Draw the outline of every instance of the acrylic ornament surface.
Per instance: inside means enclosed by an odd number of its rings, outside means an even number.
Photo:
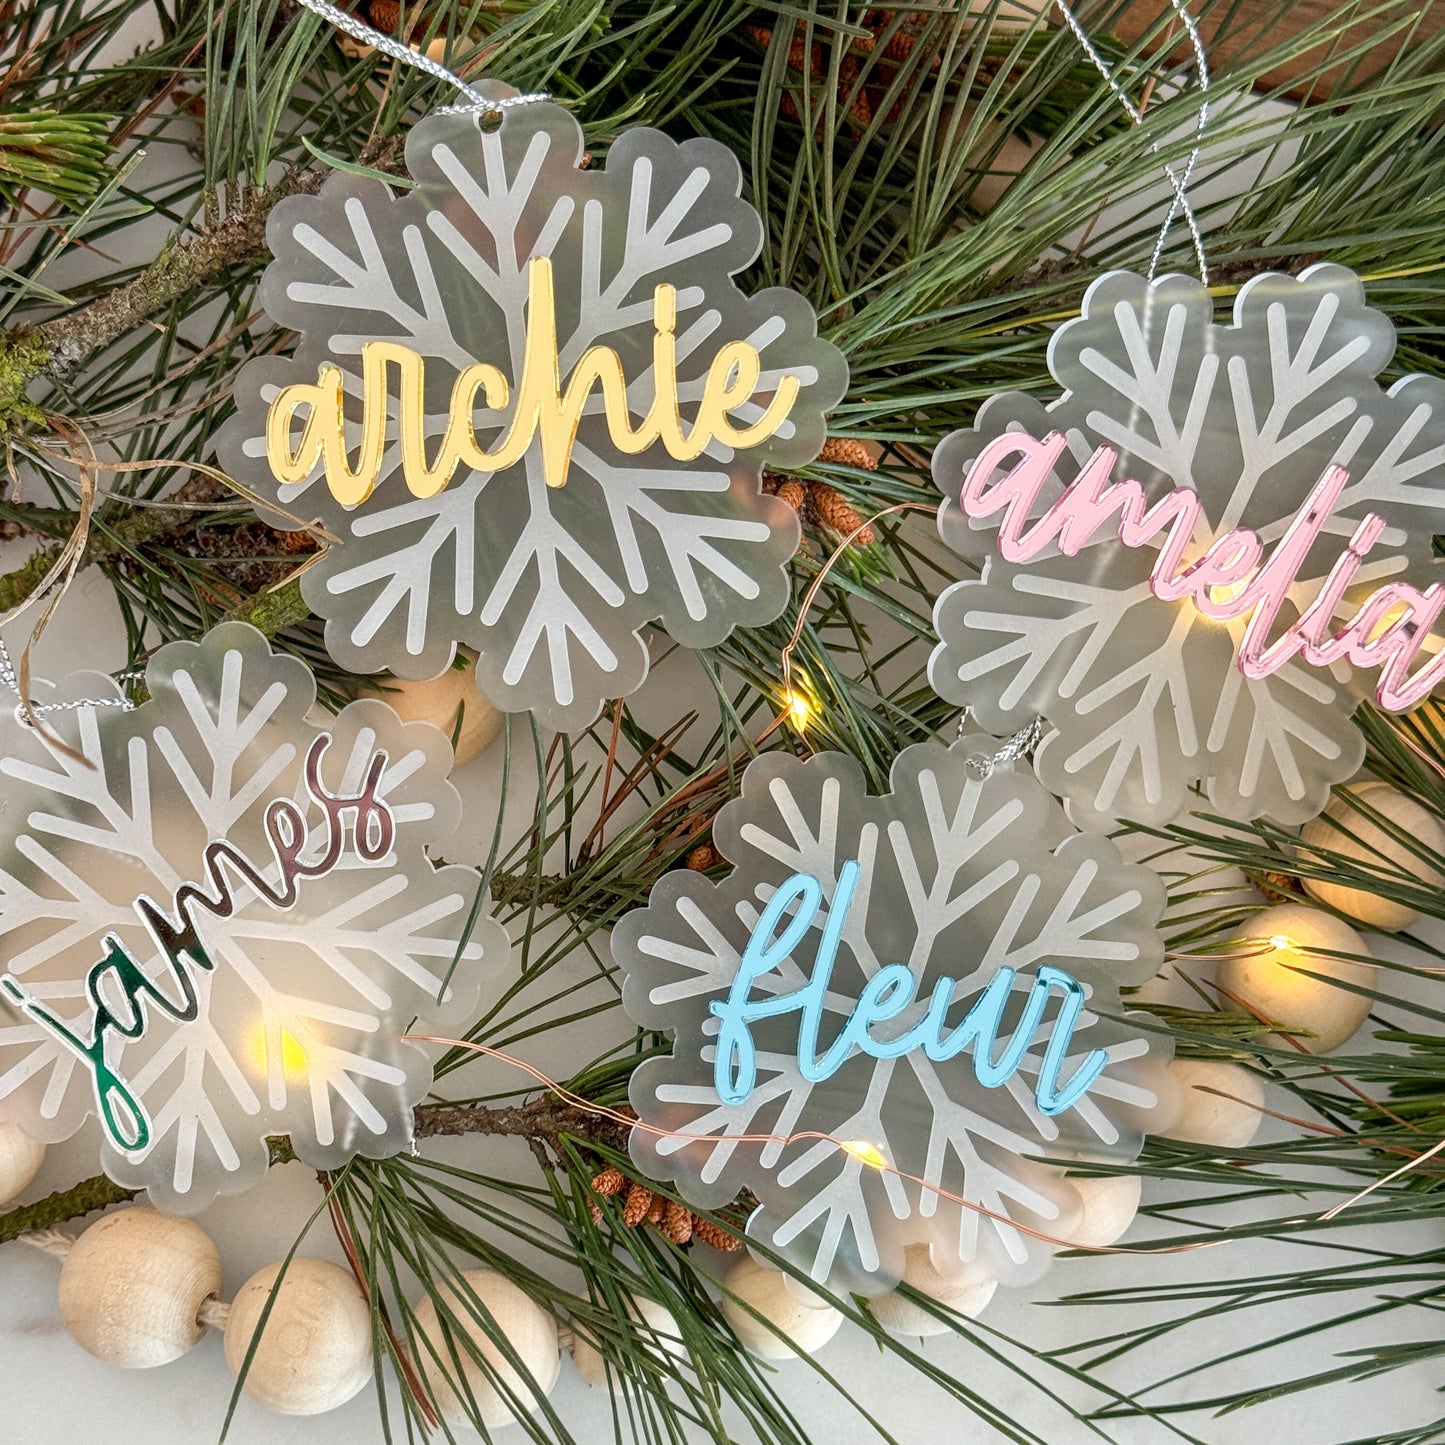
[[[1051,1250],[1007,1223],[1008,1219],[1047,1231],[1073,1197],[1062,1171],[1024,1158],[1058,1151],[1126,1158],[1136,1152],[1164,1065],[1158,1040],[1121,1019],[1118,988],[1151,978],[1163,954],[1156,924],[1165,898],[1157,874],[1124,863],[1108,839],[1074,833],[1056,802],[1028,774],[1000,767],[985,781],[972,775],[966,760],[997,748],[992,739],[966,738],[951,749],[929,743],[905,749],[894,765],[887,794],[870,796],[859,764],[837,753],[801,760],[775,753],[754,760],[743,776],[742,795],[719,813],[713,840],[735,871],[720,885],[680,869],[655,886],[648,906],[625,917],[613,933],[613,954],[625,972],[624,1007],[640,1025],[673,1032],[672,1056],[648,1061],[634,1074],[631,1102],[648,1125],[701,1140],[633,1132],[633,1158],[650,1177],[674,1178],[685,1199],[714,1208],[746,1186],[761,1200],[748,1232],[763,1245],[787,1253],[818,1281],[878,1294],[898,1279],[907,1245],[926,1242],[945,1276],[978,1258],[1007,1279],[1021,1283],[1047,1268]],[[918,977],[917,1004],[892,1022],[904,1031],[924,1012],[937,979],[953,977],[955,1023],[1005,966],[1018,970],[1013,1020],[1017,1021],[1038,968],[1054,964],[1082,980],[1090,992],[1064,1076],[1097,1046],[1110,1062],[1082,1100],[1063,1113],[1046,1115],[1035,1102],[1034,1087],[1056,1011],[1009,1078],[993,1088],[980,1083],[969,1053],[936,1063],[920,1048],[893,1059],[855,1050],[828,1078],[811,1082],[799,1068],[796,1012],[752,1022],[757,1077],[742,1104],[724,1104],[716,1085],[717,1004],[725,1004],[761,916],[775,892],[798,872],[817,879],[824,902],[787,958],[755,990],[791,995],[814,975],[844,868],[860,863],[854,899],[839,933],[819,1034],[830,1044],[852,1015],[868,979],[889,963],[905,962]],[[810,1129],[865,1148],[842,1150],[827,1141],[741,1143],[743,1133],[784,1137]],[[939,1194],[940,1188],[1003,1216],[998,1223]],[[869,1163],[871,1157],[931,1182],[928,1189]]]
[[[404,724],[381,702],[353,702],[324,731],[306,721],[316,684],[302,662],[273,653],[254,628],[226,623],[197,643],[170,643],[147,666],[150,700],[137,709],[87,708],[48,714],[54,725],[94,766],[51,752],[37,736],[6,719],[0,765],[8,805],[0,816],[0,940],[9,976],[86,1038],[96,1023],[97,999],[85,997],[86,977],[114,939],[153,985],[178,1000],[182,968],[196,994],[197,1016],[185,1022],[152,1005],[128,1011],[112,974],[100,1000],[117,1015],[145,1024],[132,1039],[113,1029],[105,1057],[144,1106],[152,1134],[144,1150],[102,1149],[106,1172],[171,1211],[194,1212],[219,1194],[244,1190],[266,1171],[268,1134],[288,1134],[302,1160],[333,1168],[356,1154],[393,1154],[411,1138],[411,1110],[432,1082],[428,1058],[401,1038],[418,1014],[433,1023],[468,1017],[482,984],[509,956],[505,933],[484,915],[463,941],[478,882],[467,868],[435,869],[424,851],[450,835],[459,813],[445,737],[427,724]],[[266,825],[279,801],[293,805],[307,825],[306,859],[324,847],[321,811],[304,775],[314,740],[329,735],[320,778],[334,795],[359,788],[375,758],[385,755],[376,790],[396,825],[389,851],[369,859],[347,848],[325,874],[299,879],[293,905],[281,908],[227,865],[234,907],[225,915],[193,909],[197,940],[175,968],[135,905],[143,895],[166,907],[187,884],[212,885],[203,861],[208,845],[224,840],[274,887],[282,873]],[[0,1116],[51,1142],[71,1136],[97,1107],[89,1069],[52,1031],[0,1001]],[[77,673],[53,699],[119,697],[108,677]]]
[[[760,492],[762,464],[802,465],[823,446],[825,412],[842,396],[848,374],[841,353],[817,336],[815,315],[802,296],[777,288],[746,297],[731,279],[759,254],[762,222],[740,195],[741,168],[726,147],[703,139],[677,144],[655,130],[624,130],[602,164],[585,168],[581,127],[556,104],[511,108],[496,131],[481,129],[476,115],[431,116],[407,133],[407,163],[416,188],[397,198],[383,182],[337,174],[316,197],[294,197],[275,208],[267,232],[275,257],[261,292],[270,317],[303,333],[294,358],[254,360],[238,380],[238,412],[217,443],[226,470],[301,515],[317,517],[342,540],[302,580],[307,603],[327,620],[327,648],[345,668],[419,678],[438,675],[458,642],[476,648],[481,691],[504,710],[532,709],[544,724],[573,730],[595,719],[604,698],[628,695],[642,682],[649,660],[640,632],[654,620],[687,647],[717,644],[736,626],[771,621],[787,602],[785,565],[797,546],[797,520],[786,505]],[[322,365],[340,367],[354,441],[361,441],[361,351],[368,341],[398,342],[425,362],[425,440],[432,456],[448,425],[454,381],[469,364],[495,364],[515,388],[526,358],[530,260],[550,260],[562,383],[592,345],[609,347],[619,357],[635,424],[652,404],[657,285],[674,287],[678,391],[684,419],[694,422],[712,361],[729,342],[748,342],[762,366],[754,397],[731,415],[740,424],[759,420],[785,377],[797,378],[799,394],[774,434],[744,452],[714,442],[695,460],[678,460],[657,444],[634,456],[617,449],[599,394],[583,406],[563,485],[549,486],[539,443],[502,473],[458,469],[443,491],[416,497],[403,477],[397,415],[387,419],[381,480],[366,501],[350,510],[331,497],[318,463],[308,481],[277,486],[266,461],[266,413],[283,387],[316,381]],[[489,445],[506,432],[508,413],[479,405],[472,416],[478,440]]]
[[[1154,553],[1104,534],[1070,558],[1052,548],[1022,565],[995,556],[990,526],[964,517],[957,504],[968,464],[1005,432],[1064,433],[1068,445],[1038,506],[1048,506],[1101,444],[1117,451],[1116,477],[1137,478],[1152,501],[1181,484],[1198,492],[1205,519],[1190,557],[1231,528],[1248,526],[1267,544],[1280,538],[1331,462],[1347,468],[1350,482],[1292,586],[1280,626],[1307,604],[1366,513],[1378,513],[1388,525],[1358,573],[1348,602],[1397,577],[1423,588],[1438,575],[1431,539],[1445,524],[1438,469],[1445,464],[1445,382],[1411,375],[1384,389],[1376,379],[1393,355],[1396,334],[1387,316],[1365,304],[1363,285],[1347,268],[1323,263],[1295,277],[1267,273],[1248,282],[1236,299],[1232,324],[1216,324],[1209,292],[1190,278],[1169,275],[1151,284],[1129,273],[1109,273],[1089,287],[1080,318],[1062,325],[1051,341],[1048,364],[1064,393],[1048,405],[1012,392],[987,401],[972,428],[948,436],[935,452],[934,477],[946,497],[939,526],[950,547],[985,564],[981,577],[957,582],[941,596],[934,616],[941,640],[929,673],[940,695],[967,705],[984,726],[1004,732],[1042,714],[1052,726],[1035,758],[1041,780],[1062,796],[1080,826],[1102,826],[1120,817],[1165,823],[1191,807],[1191,784],[1202,783],[1210,812],[1299,823],[1322,808],[1331,785],[1356,771],[1364,744],[1349,719],[1365,679],[1292,661],[1266,678],[1246,679],[1235,662],[1245,620],[1215,621],[1184,603],[1164,603],[1149,589]]]

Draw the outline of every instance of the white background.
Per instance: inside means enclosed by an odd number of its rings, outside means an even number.
[[[0,1443],[51,1445],[87,1438],[115,1445],[194,1445],[217,1438],[232,1386],[218,1337],[210,1336],[180,1362],[155,1371],[123,1372],[92,1359],[70,1340],[58,1318],[55,1261],[18,1243],[0,1249]],[[1196,1415],[1174,1417],[1183,1437],[1157,1419],[1111,1424],[1102,1436],[1051,1404],[1026,1378],[1011,1372],[967,1340],[943,1337],[922,1344],[926,1357],[1053,1445],[1104,1439],[1149,1442],[1194,1437],[1216,1443],[1270,1439],[1302,1445],[1376,1437],[1389,1427],[1431,1419],[1442,1410],[1433,1369],[1394,1372],[1373,1385],[1333,1387],[1219,1419]],[[815,1360],[779,1366],[779,1388],[814,1441],[836,1445],[870,1438],[869,1413],[899,1442],[991,1442],[1009,1437],[983,1426],[941,1390],[846,1326]],[[1239,1244],[1163,1260],[1104,1258],[1060,1262],[1042,1284],[1028,1291],[1000,1291],[982,1323],[1041,1348],[1058,1349],[1139,1324],[1145,1311],[1052,1306],[1062,1294],[1127,1283],[1245,1278],[1327,1263],[1337,1255],[1301,1244]],[[258,1190],[208,1209],[198,1220],[220,1247],[228,1296],[255,1270],[282,1257],[320,1200],[317,1182],[303,1165],[273,1169]],[[1165,1336],[1111,1376],[1121,1386],[1138,1387],[1255,1340],[1263,1344],[1347,1305],[1309,1299],[1222,1318]],[[1388,1317],[1253,1355],[1211,1375],[1167,1387],[1150,1399],[1159,1404],[1331,1368],[1341,1351],[1431,1334],[1431,1320]],[[54,677],[76,667],[113,668],[124,661],[122,634],[108,584],[98,575],[85,575],[69,596],[38,654],[37,674]],[[229,1437],[237,1445],[307,1445],[380,1440],[375,1399],[365,1392],[342,1409],[315,1419],[288,1419],[243,1400]],[[468,837],[450,855],[461,861],[483,848],[496,814],[500,746],[458,773]],[[612,1438],[613,1408],[566,1364],[552,1402],[581,1442]],[[535,1164],[521,1142],[471,1139],[427,1143],[428,1154],[534,1179]],[[93,1128],[52,1151],[26,1198],[37,1198],[94,1173],[97,1142]],[[647,711],[661,721],[698,702],[688,659],[676,653],[648,686]],[[341,1259],[324,1223],[313,1230],[302,1252]],[[24,559],[23,543],[0,549],[0,571]],[[1043,1375],[1051,1387],[1092,1402],[1060,1375]],[[1439,1244],[1438,1229],[1421,1227],[1419,1243]],[[1145,1203],[1163,1204],[1166,1192],[1150,1184]],[[1158,1319],[1184,1313],[1174,1307],[1149,1307]],[[24,644],[24,625],[9,631],[12,648]],[[532,1056],[543,1068],[562,1062],[541,1052]],[[1155,1226],[1142,1220],[1129,1239],[1146,1236]],[[499,1438],[521,1441],[525,1433],[512,1427]]]

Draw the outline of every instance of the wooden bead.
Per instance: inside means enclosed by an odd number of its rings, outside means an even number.
[[[1402,872],[1425,888],[1438,889],[1445,881],[1445,876],[1415,851],[1351,805],[1347,797],[1337,796],[1320,817],[1304,825],[1299,839],[1306,850],[1317,848],[1349,859],[1366,871]],[[1435,814],[1384,782],[1371,781],[1347,789],[1348,794],[1395,825],[1425,851],[1445,858],[1445,828]],[[1346,914],[1367,927],[1390,933],[1409,926],[1420,918],[1418,910],[1367,890],[1305,877],[1302,885],[1311,896]]]
[[[980,1314],[994,1296],[999,1283],[983,1265],[969,1265],[958,1279],[941,1276],[932,1263],[930,1246],[924,1242],[906,1246],[902,1282],[957,1313],[972,1318]],[[893,1335],[923,1337],[951,1333],[949,1323],[926,1311],[921,1305],[894,1290],[869,1302],[870,1311],[879,1324]]]
[[[721,1311],[743,1345],[752,1353],[768,1360],[784,1360],[815,1352],[835,1335],[843,1320],[842,1313],[819,1298],[815,1304],[789,1287],[785,1274],[764,1266],[745,1253],[725,1276]],[[765,1319],[781,1332],[781,1338],[762,1323]],[[756,1318],[745,1306],[757,1311],[763,1320]]]
[[[1141,1176],[1124,1174],[1112,1176],[1070,1176],[1070,1182],[1083,1200],[1083,1214],[1071,1237],[1078,1245],[1098,1248],[1113,1245],[1125,1235],[1137,1214],[1142,1194]]]
[[[271,1409],[287,1415],[315,1415],[334,1409],[356,1395],[373,1376],[371,1311],[352,1273],[327,1261],[296,1256],[284,1270],[280,1262],[257,1271],[242,1286],[231,1305],[225,1331],[225,1354],[231,1372],[239,1377],[258,1327],[262,1329],[243,1382],[245,1393]],[[274,1292],[275,1302],[261,1328],[261,1316]]]
[[[493,1269],[466,1270],[463,1276],[477,1300],[469,1301],[448,1287],[440,1291],[449,1319],[439,1316],[433,1298],[425,1299],[416,1311],[416,1327],[431,1347],[417,1350],[435,1406],[451,1426],[472,1424],[466,1397],[469,1393],[484,1426],[491,1431],[517,1420],[510,1399],[498,1389],[497,1380],[528,1410],[536,1409],[537,1397],[550,1394],[560,1374],[560,1347],[556,1320],[509,1279]],[[488,1333],[487,1327],[472,1316],[478,1301],[527,1370],[520,1375]],[[447,1341],[453,1329],[462,1331],[489,1367],[475,1361],[464,1340]],[[460,1396],[453,1386],[459,1368],[467,1388]]]
[[[108,1215],[89,1227],[76,1241],[64,1263],[58,1285],[61,1317],[74,1340],[92,1355],[120,1368],[145,1368],[163,1365],[184,1355],[206,1332],[197,1317],[203,1303],[221,1290],[221,1265],[216,1247],[196,1223],[137,1206]]]
[[[1260,1109],[1264,1101],[1263,1086],[1258,1076],[1238,1065],[1212,1060],[1176,1059],[1169,1071],[1182,1090],[1181,1108],[1177,1121],[1165,1132],[1168,1138],[1225,1149],[1243,1148],[1252,1141],[1263,1118]]]
[[[635,1341],[637,1347],[655,1360],[664,1364],[669,1358],[686,1361],[689,1357],[674,1315],[660,1302],[641,1296],[629,1295],[627,1301],[634,1329],[638,1332]],[[609,1389],[615,1394],[624,1385],[623,1378],[615,1366],[609,1369],[606,1357],[589,1339],[574,1326],[571,1354],[578,1372],[592,1389]]]
[[[460,767],[481,753],[499,735],[506,716],[479,693],[475,678],[476,653],[464,648],[458,651],[458,662],[436,678],[420,682],[388,677],[375,688],[360,689],[356,696],[376,698],[389,704],[404,721],[427,721],[441,730],[454,744],[455,766]]]
[[[33,1180],[45,1157],[46,1145],[32,1139],[14,1123],[0,1123],[0,1206],[8,1204],[22,1193]]]
[[[1369,953],[1360,934],[1334,916],[1301,904],[1286,904],[1260,911],[1231,942],[1241,956],[1225,959],[1218,971],[1220,988],[1238,997],[1270,1021],[1303,1032],[1296,1041],[1311,1053],[1328,1053],[1347,1041],[1366,1019],[1372,999],[1311,976],[1309,972],[1359,987],[1372,987],[1377,969],[1373,965],[1331,957],[1317,950],[1362,954]]]

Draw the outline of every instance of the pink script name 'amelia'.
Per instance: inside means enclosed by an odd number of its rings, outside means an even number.
[[[1278,639],[1270,644],[1269,635],[1308,553],[1320,535],[1349,478],[1345,468],[1329,465],[1266,559],[1264,543],[1255,530],[1239,526],[1216,538],[1196,561],[1180,568],[1201,516],[1201,503],[1192,488],[1178,487],[1148,507],[1141,484],[1131,479],[1109,482],[1118,454],[1108,446],[1099,446],[1055,503],[1030,526],[1028,516],[1067,443],[1057,431],[1040,441],[1024,433],[1007,433],[990,442],[970,465],[960,502],[969,518],[985,519],[1003,511],[997,549],[1011,564],[1029,561],[1051,542],[1072,557],[1117,513],[1117,536],[1124,545],[1138,548],[1169,529],[1149,578],[1154,595],[1169,602],[1189,597],[1199,612],[1223,622],[1251,614],[1239,648],[1239,666],[1249,679],[1264,678],[1298,654],[1313,665],[1328,666],[1345,658],[1361,668],[1382,668],[1375,695],[1383,708],[1400,712],[1424,700],[1445,675],[1445,648],[1410,672],[1445,605],[1445,585],[1436,582],[1423,591],[1399,581],[1377,588],[1344,626],[1331,631],[1332,620],[1386,522],[1372,512],[1362,519],[1316,595]],[[995,483],[993,473],[1012,460],[1014,465]]]

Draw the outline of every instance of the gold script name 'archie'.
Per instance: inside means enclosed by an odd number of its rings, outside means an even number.
[[[472,421],[479,394],[488,410],[499,411],[513,401],[507,377],[494,365],[478,362],[463,369],[454,380],[447,426],[431,463],[426,457],[423,358],[411,348],[386,339],[369,341],[362,346],[362,419],[360,447],[353,467],[345,438],[343,372],[333,363],[320,367],[317,382],[288,385],[273,399],[267,418],[267,456],[274,475],[285,484],[303,482],[321,461],[331,493],[345,505],[364,502],[380,478],[386,441],[389,366],[399,373],[398,422],[402,467],[408,489],[418,497],[433,497],[449,484],[458,466],[493,474],[519,462],[537,438],[546,485],[564,486],[581,416],[594,387],[600,387],[609,434],[618,451],[634,456],[659,442],[675,460],[695,460],[714,439],[739,451],[760,444],[783,426],[798,396],[800,379],[783,374],[761,418],[749,425],[735,425],[728,414],[750,401],[762,375],[759,351],[745,340],[725,343],[711,360],[692,427],[685,428],[679,409],[675,329],[676,289],[667,283],[656,286],[653,299],[655,397],[638,426],[632,427],[621,360],[614,349],[595,345],[582,355],[564,387],[561,380],[551,260],[541,256],[528,262],[528,324],[522,370],[509,424],[491,451],[480,446]],[[300,436],[293,442],[293,419],[304,412]]]

